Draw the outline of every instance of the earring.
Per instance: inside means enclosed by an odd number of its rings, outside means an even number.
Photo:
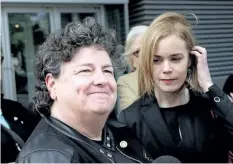
[[[192,70],[189,68],[188,67],[187,74],[187,82],[190,83],[191,83]]]

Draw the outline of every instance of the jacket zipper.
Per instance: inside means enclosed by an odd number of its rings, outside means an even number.
[[[132,160],[142,164],[142,162],[136,159],[129,156],[125,154],[116,146],[116,149],[124,156]]]

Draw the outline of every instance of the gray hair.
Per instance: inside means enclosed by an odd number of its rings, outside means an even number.
[[[127,60],[131,70],[133,69],[133,63],[131,54],[132,54],[131,48],[133,43],[137,37],[137,36],[142,35],[145,33],[148,28],[148,26],[144,25],[140,25],[132,27],[130,31],[127,36],[125,46],[125,51],[124,55],[126,59]]]
[[[125,65],[122,55],[123,46],[118,43],[116,38],[115,31],[111,30],[104,30],[104,28],[95,21],[95,19],[89,17],[80,22],[73,22],[68,24],[65,29],[57,33],[51,34],[43,44],[39,48],[36,58],[36,71],[35,71],[37,82],[35,86],[35,95],[33,99],[32,106],[33,110],[37,111],[42,115],[50,115],[50,108],[53,103],[53,99],[51,99],[50,95],[45,83],[45,78],[48,73],[50,73],[56,78],[60,76],[61,66],[64,62],[71,61],[74,56],[75,52],[81,48],[86,47],[93,46],[98,49],[104,49],[108,53],[114,68],[114,72],[117,73],[120,71],[124,71]]]
[[[131,39],[136,37],[137,36],[145,33],[148,28],[148,26],[144,25],[140,25],[132,27],[130,31],[127,35],[126,42],[127,42]]]

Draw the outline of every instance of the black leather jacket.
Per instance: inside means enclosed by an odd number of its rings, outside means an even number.
[[[218,86],[214,85],[209,88],[209,91],[206,95],[201,95],[194,92],[190,91],[190,101],[192,101],[192,106],[190,109],[186,109],[178,118],[179,133],[181,140],[179,144],[175,143],[172,137],[172,134],[165,121],[161,113],[157,103],[155,97],[151,96],[146,96],[140,99],[124,110],[119,114],[119,119],[122,123],[127,124],[142,142],[154,159],[163,155],[171,155],[176,157],[182,162],[190,162],[195,163],[202,162],[214,163],[212,162],[222,163],[226,163],[228,158],[228,150],[233,150],[233,101],[232,103],[228,97]],[[212,110],[214,117],[210,114]]]
[[[94,141],[89,139],[76,131],[70,127],[56,119],[51,117],[50,118],[44,117],[38,125],[23,148],[18,157],[16,162],[21,163],[99,163],[138,162],[150,162],[151,159],[149,155],[143,148],[141,144],[126,126],[120,123],[115,120],[109,120],[106,125],[103,131],[103,143],[99,144]]]

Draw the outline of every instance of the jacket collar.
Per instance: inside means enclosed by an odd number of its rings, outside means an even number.
[[[107,121],[106,120],[106,125],[107,125],[117,128],[123,128],[128,126],[124,124],[118,121],[118,120],[115,113],[114,112],[113,110],[109,115]]]
[[[147,95],[143,97],[141,103],[141,112],[144,118],[143,118],[145,122],[150,130],[152,134],[160,144],[159,145],[163,146],[160,148],[165,147],[169,149],[167,150],[173,151],[175,148],[175,144],[170,133],[165,121],[161,113],[155,97],[156,96],[150,95],[152,96]]]
[[[95,141],[92,140],[83,135],[71,127],[70,127],[64,123],[57,119],[50,116],[51,117],[46,117],[44,118],[47,123],[54,128],[63,134],[77,141],[85,142],[92,145],[94,144],[96,145]],[[103,142],[103,147],[112,151],[115,151],[115,140],[111,131],[106,125],[103,130],[102,138]],[[106,122],[109,125],[118,128],[122,128],[126,126],[127,125],[122,124],[117,121],[113,120],[110,120]]]
[[[161,149],[166,148],[168,152],[176,151],[174,150],[176,146],[172,138],[172,136],[162,115],[156,99],[154,95],[151,96],[147,95],[142,98],[141,103],[141,112],[144,118],[143,118],[151,132],[154,137],[158,142],[161,147]],[[195,147],[195,137],[193,130],[196,129],[191,126],[193,124],[191,119],[186,119],[188,118],[184,116],[180,116],[178,119],[179,124],[181,129],[185,129],[185,131],[182,131],[182,137],[183,135],[182,143],[186,145],[190,145],[190,147]],[[194,106],[196,101],[199,101],[198,97],[201,98],[208,98],[205,94],[201,94],[197,92],[189,90],[190,92],[190,100],[193,101],[192,103]],[[196,142],[198,142],[197,138]]]
[[[125,128],[128,126],[120,122],[115,119],[108,119],[106,123],[107,125],[117,128]]]

